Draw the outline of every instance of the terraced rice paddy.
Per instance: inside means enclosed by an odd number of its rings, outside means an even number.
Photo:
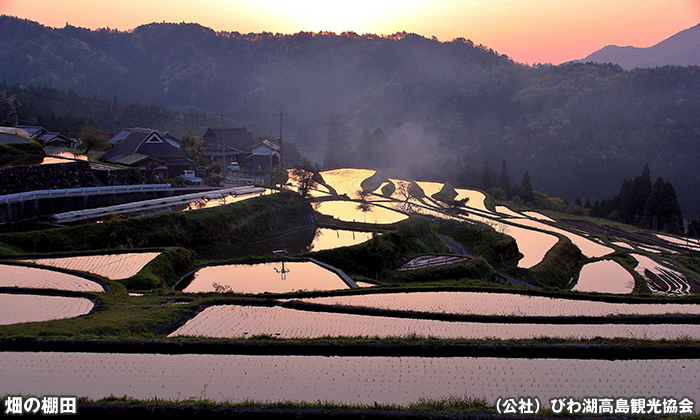
[[[631,250],[635,250],[635,248],[633,246],[626,242],[618,241],[613,241],[612,244],[624,249]]]
[[[611,361],[605,360],[489,358],[455,357],[441,358],[407,357],[347,357],[289,356],[117,354],[2,352],[0,356],[0,375],[13,381],[0,381],[0,393],[7,395],[27,394],[36,395],[79,395],[94,399],[115,395],[126,395],[143,399],[186,400],[190,398],[207,398],[218,402],[269,401],[331,401],[360,404],[408,404],[422,397],[439,398],[463,395],[486,398],[492,405],[499,397],[537,396],[544,407],[548,407],[550,398],[623,397],[629,398],[650,397],[696,398],[700,393],[700,384],[693,372],[700,372],[700,359]]]
[[[471,292],[437,292],[430,292],[365,294],[359,295],[323,297],[301,299],[305,302],[327,305],[337,305],[406,311],[468,315],[502,316],[549,317],[576,317],[580,316],[601,317],[620,315],[700,314],[700,304],[644,304],[612,303],[589,300],[578,300],[505,293]]]
[[[192,280],[183,290],[185,293],[216,292],[215,283],[232,292],[254,294],[263,293],[289,293],[302,290],[331,290],[346,289],[350,287],[336,274],[312,262],[269,262],[271,263],[217,265],[204,267],[196,271]]]
[[[684,238],[680,238],[668,235],[656,234],[659,238],[679,246],[697,251],[700,251],[700,242],[698,239]]]
[[[343,221],[352,222],[369,223],[390,224],[395,223],[408,218],[408,216],[399,212],[375,205],[368,205],[369,211],[363,211],[358,208],[360,203],[349,201],[327,201],[314,204],[314,208],[320,213],[328,215]]]
[[[399,267],[396,271],[401,271],[414,270],[428,268],[439,267],[454,264],[464,260],[464,257],[454,256],[422,256],[413,259]]]
[[[338,313],[315,312],[277,307],[244,306],[234,305],[218,305],[207,308],[174,332],[169,337],[187,336],[221,338],[241,338],[265,335],[286,339],[298,338],[345,337],[432,337],[444,339],[484,339],[491,338],[501,340],[530,339],[540,337],[586,339],[600,337],[607,338],[670,339],[687,338],[700,339],[700,325],[653,324],[649,325],[603,324],[485,323],[412,319]]]
[[[604,260],[586,264],[582,269],[578,281],[572,290],[584,292],[590,292],[620,294],[628,294],[632,292],[634,288],[634,278],[628,271],[615,261],[609,260]]]
[[[266,189],[261,193],[257,192],[248,194],[230,195],[227,194],[217,198],[203,198],[188,204],[183,210],[184,211],[199,210],[197,209],[211,208],[236,203],[252,198],[258,197],[262,195],[268,195],[275,192],[272,190]]]
[[[143,267],[160,254],[160,252],[145,252],[141,253],[109,254],[77,256],[56,258],[45,258],[27,259],[22,261],[36,264],[92,273],[113,280],[119,280],[128,278],[137,274]]]
[[[358,191],[362,190],[361,183],[366,179],[372,176],[376,172],[373,170],[359,169],[335,169],[337,170],[322,171],[321,175],[326,184],[330,185],[336,191],[339,196],[345,194],[350,198],[355,198]]]
[[[48,164],[65,163],[70,162],[75,160],[79,160],[88,161],[88,156],[80,154],[76,154],[72,152],[64,151],[55,151],[43,158],[41,164]]]
[[[525,217],[523,215],[512,210],[505,206],[496,206],[495,208],[497,213],[516,218],[521,218]]]
[[[468,197],[468,201],[466,202],[466,206],[477,209],[482,211],[491,213],[491,211],[486,207],[485,202],[486,196],[482,192],[474,190],[464,189],[454,189],[458,192],[458,196],[454,200],[462,200]]]
[[[409,182],[404,180],[389,179],[397,187],[389,200],[375,194],[369,197],[370,202],[393,208],[396,212],[379,206],[369,206],[373,211],[363,212],[358,207],[360,203],[344,201],[332,201],[313,204],[314,208],[321,213],[349,222],[384,223],[388,224],[397,222],[406,218],[405,211],[411,211],[441,218],[451,219],[455,216],[444,214],[437,205],[431,204],[429,199],[421,200],[413,198],[407,201],[400,187],[408,188]],[[522,268],[530,268],[541,262],[547,252],[559,240],[556,236],[536,231],[528,228],[528,223],[534,223],[540,228],[546,227],[550,232],[555,229],[535,221],[527,220],[520,226],[502,224],[498,219],[499,215],[490,211],[485,204],[485,195],[479,191],[464,189],[456,189],[458,195],[455,200],[469,199],[463,209],[468,213],[459,217],[486,222],[498,230],[515,238],[523,257],[517,265]],[[356,198],[358,192],[361,188],[362,181],[372,176],[375,171],[352,169],[339,169],[321,173],[326,183],[332,186],[340,195],[346,194],[351,198]],[[443,183],[416,181],[428,198],[441,190]],[[574,234],[588,248],[595,250],[590,254],[597,255],[602,251],[606,254],[614,251]],[[523,218],[520,214],[501,208],[508,215]],[[552,220],[534,211],[532,216],[537,216],[543,219]],[[560,230],[568,235],[574,235],[569,232]]]
[[[35,295],[13,294],[3,294],[0,294],[0,325],[5,325],[29,322],[40,322],[75,317],[89,313],[92,309],[94,305],[89,299],[81,298]]]
[[[691,286],[685,275],[661,264],[648,257],[637,254],[631,254],[639,263],[635,269],[638,273],[644,277],[652,293],[662,295],[672,295],[676,296],[687,295],[691,293]]]
[[[560,234],[567,237],[580,249],[583,254],[589,258],[598,258],[614,252],[614,249],[597,243],[589,239],[566,230],[558,228],[536,221],[525,219],[512,222],[520,225]]]
[[[559,240],[557,236],[513,225],[499,224],[495,227],[499,230],[515,239],[519,250],[524,256],[518,262],[518,267],[523,268],[530,268],[540,263],[546,254]]]
[[[319,251],[329,249],[333,249],[341,247],[356,245],[370,240],[373,236],[373,232],[366,232],[325,228],[317,228],[312,244],[310,246],[309,251]]]
[[[95,292],[105,292],[104,288],[99,284],[81,277],[56,271],[55,270],[5,264],[0,264],[0,287],[11,287],[41,289],[50,289],[70,291]]]
[[[524,214],[530,217],[538,220],[550,222],[554,222],[554,220],[553,219],[538,212],[532,211],[525,211]]]

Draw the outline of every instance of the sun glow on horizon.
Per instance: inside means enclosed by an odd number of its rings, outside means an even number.
[[[219,31],[291,33],[328,31],[338,33],[348,31],[364,34],[388,35],[404,31],[448,41],[457,38],[466,38],[525,63],[557,63],[581,58],[607,45],[647,47],[700,22],[700,2],[693,0],[575,0],[564,2],[557,0],[435,0],[430,3],[416,0],[357,0],[351,3],[340,3],[317,0],[300,0],[293,2],[274,0],[242,1],[220,0],[174,0],[166,3],[140,0],[102,1],[98,8],[93,1],[83,0],[1,0],[0,13],[36,21],[47,26],[62,27],[66,24],[94,29],[107,27],[124,31],[153,22],[180,22],[197,23]]]

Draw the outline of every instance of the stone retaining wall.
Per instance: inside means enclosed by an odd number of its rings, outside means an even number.
[[[98,182],[94,175],[88,162],[82,161],[61,163],[41,165],[19,166],[0,168],[0,195],[39,190],[91,187],[98,186]]]

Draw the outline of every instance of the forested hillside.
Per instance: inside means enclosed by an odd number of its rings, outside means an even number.
[[[280,127],[275,115],[284,106],[284,138],[295,142],[304,156],[332,166],[356,166],[382,169],[393,176],[448,181],[454,185],[469,184],[467,175],[479,170],[487,159],[494,165],[506,160],[511,176],[518,181],[527,170],[536,190],[571,200],[578,196],[600,201],[616,194],[624,178],[631,178],[647,164],[652,172],[673,184],[685,216],[695,219],[700,211],[698,157],[700,153],[700,66],[625,70],[613,65],[589,64],[531,67],[519,64],[491,50],[464,39],[444,42],[404,33],[390,36],[298,33],[293,35],[221,33],[193,24],[149,24],[127,32],[66,27],[55,30],[30,21],[4,16],[0,18],[0,77],[8,88],[17,85],[56,88],[73,95],[103,100],[105,109],[118,103],[122,109],[135,101],[163,118],[154,121],[164,127],[189,115],[201,122],[223,109],[228,125],[244,125],[257,134],[276,134]],[[128,116],[91,115],[92,109],[77,110],[71,105],[56,110],[56,114],[75,113],[103,125],[140,126]]]

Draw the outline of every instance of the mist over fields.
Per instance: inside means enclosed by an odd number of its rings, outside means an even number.
[[[10,88],[28,90],[45,86],[108,104],[137,102],[187,113],[207,114],[205,119],[168,118],[171,113],[156,110],[150,121],[154,128],[203,134],[207,124],[219,126],[221,120],[213,114],[224,110],[227,126],[245,126],[256,135],[279,133],[279,119],[274,116],[284,107],[284,140],[294,142],[302,154],[323,164],[329,153],[336,156],[332,166],[353,166],[384,170],[390,176],[451,182],[455,186],[473,186],[473,173],[479,173],[486,159],[496,172],[505,159],[512,182],[517,183],[528,170],[535,189],[572,201],[577,196],[599,201],[616,194],[623,179],[637,176],[648,162],[652,178],[660,176],[673,183],[685,217],[695,219],[700,213],[698,157],[700,153],[700,68],[672,66],[629,70],[610,64],[574,64],[533,67],[523,65],[465,38],[445,43],[404,32],[390,36],[298,33],[293,35],[220,33],[195,24],[149,24],[127,32],[83,29],[69,26],[55,30],[33,22],[5,16],[0,17],[0,77],[7,92],[0,97],[1,125],[8,125]],[[108,109],[110,105],[77,110],[60,101],[34,95],[39,106],[49,106],[58,115],[74,113],[107,129],[140,125]],[[343,138],[328,139],[329,119],[341,118],[345,132]]]

